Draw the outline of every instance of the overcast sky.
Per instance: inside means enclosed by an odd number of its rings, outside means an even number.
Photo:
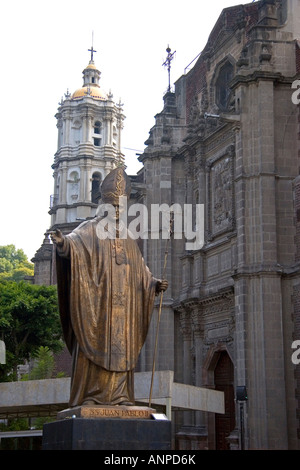
[[[13,244],[23,249],[30,259],[41,245],[45,231],[50,227],[49,202],[53,189],[52,165],[57,147],[57,132],[55,116],[59,102],[67,91],[73,92],[82,85],[82,72],[91,58],[88,50],[92,44],[92,32],[94,37],[95,64],[101,72],[100,86],[107,92],[111,89],[115,101],[122,101],[126,117],[122,139],[128,174],[134,174],[140,167],[135,154],[142,151],[150,129],[155,124],[154,117],[163,107],[163,97],[168,85],[168,72],[162,65],[167,55],[166,49],[169,44],[172,52],[177,51],[172,63],[171,78],[172,85],[184,72],[186,67],[205,47],[208,37],[223,8],[239,4],[251,3],[251,1],[235,0],[154,0],[150,1],[122,0],[84,2],[76,0],[54,0],[50,2],[30,0],[2,1],[0,34],[1,54],[1,152],[0,197],[1,220],[0,245]]]

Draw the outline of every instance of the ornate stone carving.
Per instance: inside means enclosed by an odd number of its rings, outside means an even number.
[[[203,328],[203,318],[201,314],[201,311],[198,306],[198,308],[193,310],[191,316],[192,326],[195,336],[202,337],[204,329]]]
[[[267,43],[263,43],[261,46],[261,53],[259,57],[259,59],[261,63],[268,62],[271,60],[272,54],[272,47],[271,45]]]
[[[192,148],[191,147],[185,156],[184,167],[187,177],[194,179],[195,175],[195,164],[197,160],[196,153],[195,149]]]
[[[226,157],[212,168],[212,191],[213,205],[212,203],[213,211],[213,232],[218,232],[229,226],[232,220],[232,180],[231,161],[229,157]]]
[[[207,129],[211,124],[209,120],[205,119],[205,113],[207,112],[209,105],[208,92],[206,83],[200,94],[196,94],[193,99],[190,110],[189,121],[189,126],[188,131],[190,136],[196,136],[201,138],[205,137]],[[213,125],[216,124],[214,120]]]
[[[230,145],[226,150],[224,155],[215,161],[210,161],[208,165],[209,177],[208,181],[209,187],[209,198],[208,205],[210,217],[209,223],[208,236],[210,240],[215,236],[234,229],[235,222],[234,211],[234,196],[233,173],[233,163],[234,147]]]
[[[191,319],[190,312],[184,310],[180,312],[180,329],[183,335],[184,340],[187,341],[191,339],[192,337]]]
[[[228,343],[233,341],[234,322],[232,316],[230,316],[225,320],[221,321],[212,323],[205,324],[204,337],[204,343],[207,345],[223,342],[221,343]]]

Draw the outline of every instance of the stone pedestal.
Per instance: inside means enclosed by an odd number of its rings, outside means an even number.
[[[152,414],[156,411],[146,407],[104,406],[84,406],[61,411],[58,415],[58,419],[56,422],[45,424],[43,430],[43,450],[171,450],[171,422],[165,419],[154,419]]]
[[[137,406],[108,406],[87,405],[83,406],[79,406],[67,409],[62,411],[57,414],[57,419],[76,418],[90,418],[88,419],[97,418],[112,418],[129,419],[127,418],[136,419],[150,419],[155,412],[155,409],[147,407]]]

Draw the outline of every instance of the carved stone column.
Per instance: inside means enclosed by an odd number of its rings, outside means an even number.
[[[180,328],[183,336],[184,346],[184,358],[183,362],[185,367],[184,368],[184,372],[183,376],[184,380],[184,383],[189,384],[191,375],[191,355],[192,339],[191,316],[189,310],[183,310],[180,314]]]
[[[192,334],[191,313],[190,309],[183,309],[180,314],[180,327],[183,337],[183,343],[184,341],[183,350],[183,362],[184,366],[183,375],[183,382],[186,384],[190,384],[190,379],[192,375],[192,356],[191,352],[192,348]],[[184,414],[183,425],[186,426],[191,426],[193,419],[193,413],[185,410]]]
[[[201,310],[201,306],[195,305],[192,311],[191,316],[192,327],[194,334],[195,365],[195,386],[199,387],[203,386],[203,373],[203,344],[204,330],[202,314]],[[202,432],[201,434],[207,434],[207,431],[205,423],[205,413],[198,410],[195,414],[195,423],[198,428],[201,428]]]

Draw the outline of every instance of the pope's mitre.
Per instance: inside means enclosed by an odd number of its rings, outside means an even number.
[[[119,167],[111,171],[105,178],[101,186],[101,198],[103,203],[118,204],[119,202],[119,197],[125,196],[129,198],[131,190],[131,185],[130,180],[123,168]]]

